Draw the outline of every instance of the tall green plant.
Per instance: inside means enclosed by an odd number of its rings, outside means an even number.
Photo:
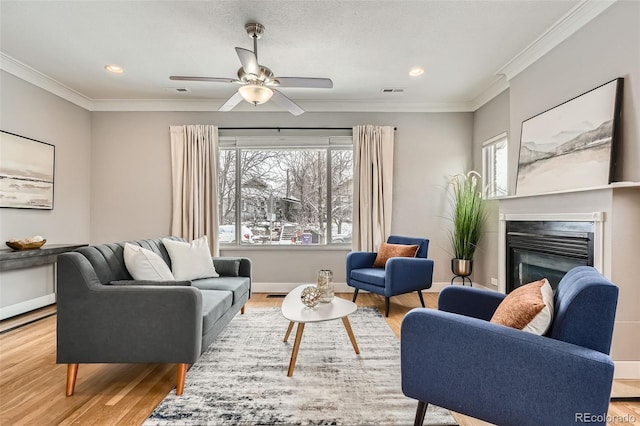
[[[485,220],[486,215],[481,192],[481,177],[476,171],[471,171],[465,175],[461,174],[456,175],[451,179],[452,191],[452,210],[453,230],[450,235],[451,242],[454,252],[455,259],[461,259],[472,260],[481,235],[482,226]]]

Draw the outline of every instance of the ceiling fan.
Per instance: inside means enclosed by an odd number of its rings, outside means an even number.
[[[218,111],[230,111],[243,100],[255,105],[262,104],[272,99],[276,104],[297,116],[305,112],[302,108],[281,92],[274,87],[321,88],[333,88],[332,79],[324,78],[284,77],[275,77],[273,73],[269,68],[258,63],[257,50],[257,40],[261,38],[264,32],[264,26],[258,23],[246,23],[245,28],[246,32],[253,41],[253,51],[238,47],[235,48],[242,66],[237,73],[238,79],[227,78],[184,76],[170,76],[170,80],[212,82],[233,83],[241,85],[236,93],[221,106]]]

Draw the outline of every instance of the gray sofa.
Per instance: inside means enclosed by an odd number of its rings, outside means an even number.
[[[246,258],[212,258],[220,277],[185,281],[154,282],[133,280],[125,266],[123,255],[124,242],[84,247],[57,257],[57,363],[67,364],[67,396],[73,395],[79,363],[177,363],[177,394],[182,395],[188,366],[194,363],[238,312],[242,311],[251,294],[251,261]],[[130,242],[158,253],[171,268],[170,256],[160,238]],[[177,240],[181,238],[168,237]]]

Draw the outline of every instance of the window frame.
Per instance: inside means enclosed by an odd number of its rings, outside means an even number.
[[[332,159],[332,152],[341,150],[353,152],[353,143],[352,136],[302,136],[249,136],[219,137],[219,143],[218,150],[233,150],[235,154],[235,210],[234,214],[235,222],[235,241],[231,243],[219,243],[221,250],[337,250],[351,250],[351,242],[341,243],[333,242],[331,237],[332,223],[332,181],[331,177]],[[242,187],[241,165],[243,149],[248,150],[326,150],[326,156],[326,199],[326,220],[328,233],[325,244],[297,244],[293,245],[269,244],[243,244],[241,239],[242,219]]]

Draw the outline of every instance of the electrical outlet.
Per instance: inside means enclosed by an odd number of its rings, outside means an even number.
[[[498,286],[498,280],[495,278],[491,278],[491,284],[495,286]]]

